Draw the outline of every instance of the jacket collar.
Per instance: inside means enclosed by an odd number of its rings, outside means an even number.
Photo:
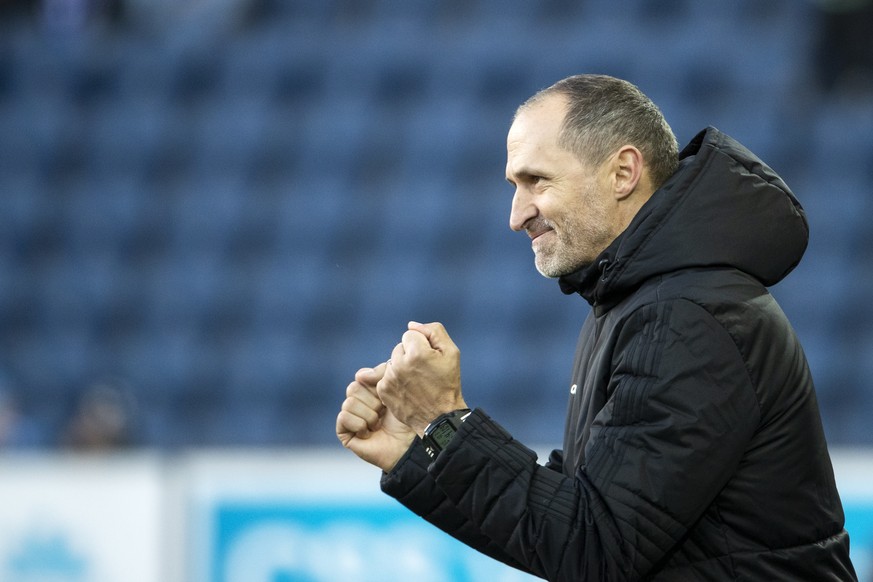
[[[682,150],[678,169],[645,203],[626,229],[592,263],[559,279],[560,288],[565,294],[579,293],[601,314],[611,308],[652,277],[685,268],[704,267],[729,267],[741,270],[757,278],[765,285],[776,284],[797,265],[805,250],[808,239],[808,225],[802,207],[781,178],[746,148],[728,136],[711,127],[702,131]]]

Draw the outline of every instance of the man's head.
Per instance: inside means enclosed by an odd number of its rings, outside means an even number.
[[[591,263],[628,225],[639,209],[657,188],[676,170],[678,145],[672,131],[655,105],[632,84],[611,77],[596,75],[580,75],[565,79],[538,93],[519,107],[507,138],[507,180],[516,187],[509,224],[513,230],[525,230],[531,236],[537,269],[546,277],[560,277]]]

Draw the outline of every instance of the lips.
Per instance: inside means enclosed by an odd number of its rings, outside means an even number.
[[[532,232],[528,232],[531,241],[535,240],[541,236],[549,232],[552,232],[553,229],[545,229],[540,231]]]
[[[528,221],[528,222],[525,226],[525,230],[531,240],[531,241],[535,240],[545,234],[554,230],[553,225],[546,219],[543,216],[539,215]]]

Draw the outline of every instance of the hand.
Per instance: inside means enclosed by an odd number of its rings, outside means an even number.
[[[460,370],[460,352],[441,323],[422,324],[410,321],[401,341],[394,349],[383,377],[376,385],[378,397],[400,422],[414,429],[420,436],[428,424],[441,414],[467,407],[461,393]]]
[[[355,379],[347,388],[347,396],[337,417],[336,428],[337,437],[343,445],[364,460],[379,467],[386,472],[390,471],[408,449],[415,437],[415,432],[409,427],[400,422],[384,405],[376,394],[376,384],[384,375],[387,365],[383,363],[373,369],[367,368],[360,369],[355,375]]]

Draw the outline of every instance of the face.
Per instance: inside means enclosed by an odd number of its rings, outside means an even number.
[[[576,155],[558,145],[558,139],[566,108],[565,98],[560,95],[551,95],[519,112],[508,133],[506,178],[515,188],[510,217],[510,227],[516,231],[524,231],[531,237],[537,270],[544,276],[553,278],[565,275],[591,263],[615,239],[614,220],[615,209],[608,194],[608,179],[603,167],[595,168],[579,159]]]

